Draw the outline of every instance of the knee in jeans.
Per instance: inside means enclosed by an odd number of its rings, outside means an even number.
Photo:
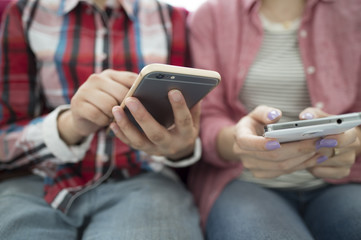
[[[190,194],[180,182],[176,182],[173,180],[166,177],[162,178],[153,179],[152,181],[147,182],[146,186],[146,190],[147,194],[150,199],[157,200],[158,203],[163,204],[162,202],[164,202],[164,204],[170,203],[174,204],[178,202],[182,203],[185,200],[190,198]]]

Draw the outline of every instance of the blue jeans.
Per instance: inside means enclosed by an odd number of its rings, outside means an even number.
[[[78,239],[109,240],[120,239],[133,240],[152,239],[156,240],[165,239],[202,239],[202,234],[199,225],[199,217],[191,196],[182,185],[160,174],[149,173],[124,181],[113,182],[109,181],[82,195],[76,199],[67,215],[50,207],[43,199],[43,180],[36,176],[29,176],[0,183],[0,238],[8,240],[30,239],[43,240],[67,240]]]
[[[259,240],[267,239],[268,240],[294,240],[312,239],[329,240],[361,240],[361,184],[331,185],[313,190],[303,191],[297,191],[279,190],[263,188],[255,184],[236,180],[229,183],[215,203],[211,211],[206,224],[206,238],[209,240],[219,239],[220,240],[240,239],[250,240],[254,239]]]

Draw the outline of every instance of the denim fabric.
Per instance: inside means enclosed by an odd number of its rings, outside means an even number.
[[[259,240],[267,239],[268,240],[305,240],[309,239],[332,240],[361,240],[361,185],[357,184],[337,185],[330,185],[313,190],[303,191],[296,191],[268,189],[252,183],[244,182],[240,180],[236,180],[228,184],[214,205],[207,220],[206,229],[207,239],[212,240],[216,239],[223,240],[235,239],[239,240],[243,239],[250,240],[254,239]]]
[[[1,215],[0,228],[1,239],[14,240],[24,239],[49,240],[47,239],[57,240],[86,239],[106,240],[123,239],[130,240],[153,239],[157,240],[164,239],[203,239],[199,225],[199,217],[191,196],[182,185],[160,174],[149,173],[124,181],[109,181],[83,194],[75,200],[67,215],[50,207],[43,199],[43,182],[39,177],[30,176],[4,182],[0,184],[0,211]]]

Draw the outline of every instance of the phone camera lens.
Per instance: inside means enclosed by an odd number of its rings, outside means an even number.
[[[340,124],[342,123],[342,119],[337,119],[337,123]]]
[[[158,79],[163,79],[164,77],[164,75],[162,74],[157,74],[156,77]]]

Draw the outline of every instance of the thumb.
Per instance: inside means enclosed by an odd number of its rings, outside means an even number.
[[[262,124],[268,124],[278,122],[282,115],[282,112],[278,109],[274,108],[264,105],[259,105],[248,115]]]
[[[309,107],[304,110],[299,114],[299,118],[302,120],[310,119],[319,118],[330,116],[331,115],[327,113],[320,109],[319,108]]]

